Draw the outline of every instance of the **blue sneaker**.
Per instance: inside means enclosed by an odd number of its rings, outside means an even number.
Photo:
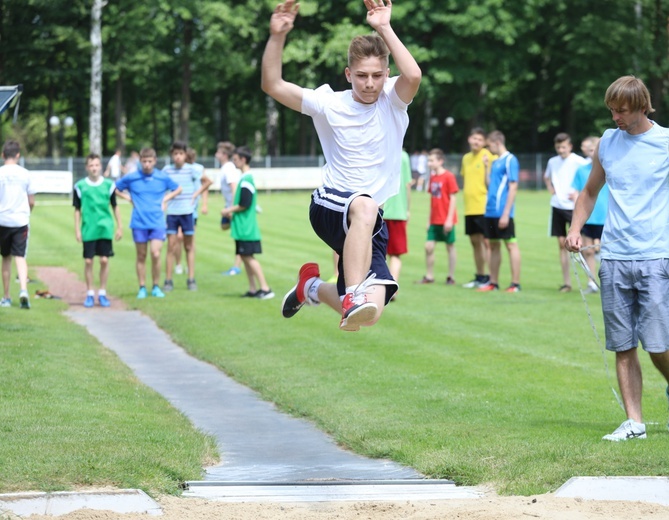
[[[100,307],[109,307],[111,306],[111,302],[109,300],[106,296],[107,295],[99,295],[98,299]]]
[[[87,308],[92,308],[94,305],[94,297],[91,295],[87,295],[83,305]]]
[[[21,291],[19,297],[20,307],[21,309],[25,309],[27,310],[31,308],[29,300],[28,292],[26,291]]]
[[[147,298],[147,292],[146,287],[142,286],[141,286],[138,292],[137,297],[139,299],[143,299]]]
[[[151,294],[153,297],[162,298],[166,297],[165,296],[165,295],[158,285],[154,285],[152,289]]]
[[[12,303],[10,298],[2,298],[2,300],[0,300],[0,307],[11,307]]]
[[[240,274],[242,270],[238,267],[234,266],[222,273],[225,276],[235,276]]]

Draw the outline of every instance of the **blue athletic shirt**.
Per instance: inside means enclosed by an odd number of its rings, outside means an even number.
[[[591,215],[585,223],[589,225],[604,225],[605,223],[608,210],[608,203],[609,191],[608,186],[606,182],[600,191]],[[592,163],[581,166],[576,172],[572,186],[576,191],[580,192],[584,189],[592,169]]]
[[[167,174],[172,179],[182,188],[182,192],[173,199],[168,202],[167,211],[167,215],[184,215],[193,214],[195,210],[195,205],[192,199],[193,194],[200,188],[203,170],[199,171],[194,168],[191,164],[185,163],[182,167],[178,169],[173,165],[168,165],[163,168],[163,172]]]
[[[178,184],[158,169],[154,169],[151,174],[145,174],[141,171],[135,171],[117,180],[115,185],[119,191],[128,191],[133,201],[133,207],[130,225],[130,229],[166,229],[166,224],[161,205],[166,192],[178,189]]]
[[[622,260],[648,260],[669,258],[669,131],[654,122],[652,128],[643,134],[633,135],[619,129],[609,129],[603,135],[599,145],[599,158],[605,172],[610,192],[608,213],[603,233],[601,255],[603,259]]]
[[[507,151],[492,163],[490,174],[490,181],[485,212],[485,217],[494,218],[500,218],[504,211],[508,197],[509,183],[519,181],[519,162],[515,155]],[[514,217],[515,209],[515,200],[509,215],[510,219]]]

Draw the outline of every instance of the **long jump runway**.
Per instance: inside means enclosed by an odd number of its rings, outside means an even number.
[[[138,311],[126,311],[90,309],[71,309],[65,313],[74,321],[83,326],[105,346],[115,352],[134,372],[139,380],[159,393],[192,421],[195,426],[216,438],[223,463],[206,469],[205,481],[189,482],[185,495],[217,500],[244,501],[396,500],[413,499],[479,498],[484,494],[477,488],[456,487],[451,481],[426,479],[416,471],[387,460],[368,459],[342,449],[328,436],[308,422],[279,412],[274,405],[262,400],[251,390],[235,381],[213,366],[190,356],[149,318]]]

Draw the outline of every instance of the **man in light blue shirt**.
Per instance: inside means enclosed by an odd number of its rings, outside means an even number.
[[[642,416],[642,374],[637,351],[639,342],[648,353],[654,365],[669,384],[669,131],[647,118],[653,111],[649,92],[643,82],[633,76],[623,76],[610,85],[604,100],[618,128],[605,131],[593,158],[592,172],[577,201],[572,223],[565,244],[569,251],[576,252],[582,248],[581,230],[593,210],[599,192],[606,181],[610,191],[608,214],[602,237],[600,279],[607,349],[615,352],[618,381],[627,418],[613,433],[604,436],[603,440],[618,441],[647,438]],[[669,400],[669,385],[665,393]]]

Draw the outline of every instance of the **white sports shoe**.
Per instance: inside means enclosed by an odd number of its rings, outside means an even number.
[[[629,419],[624,422],[612,433],[605,436],[601,439],[616,442],[638,439],[646,439],[646,429],[645,424],[636,422],[632,419]]]

